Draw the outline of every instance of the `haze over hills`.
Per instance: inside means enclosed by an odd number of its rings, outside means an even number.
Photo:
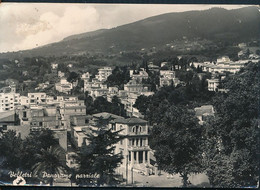
[[[13,53],[8,53],[0,54],[0,57],[13,57],[17,55],[25,57],[28,56],[49,56],[56,55],[56,56],[77,54],[89,52],[95,52],[108,53],[108,50],[113,47],[114,51],[140,50],[142,48],[149,48],[166,44],[172,42],[177,39],[182,39],[185,35],[188,39],[199,38],[218,42],[220,41],[224,42],[237,43],[259,38],[260,30],[260,13],[257,7],[248,7],[234,10],[228,10],[221,8],[213,8],[208,10],[198,11],[191,11],[179,13],[169,13],[152,17],[132,23],[120,26],[110,29],[103,29],[91,32],[70,36],[59,42],[40,47],[30,50],[21,51]]]

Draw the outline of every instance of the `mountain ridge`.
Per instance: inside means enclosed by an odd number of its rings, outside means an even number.
[[[218,42],[218,41],[238,43],[254,38],[258,38],[260,33],[260,13],[257,7],[252,6],[238,9],[227,10],[222,8],[213,8],[206,10],[179,12],[167,13],[146,18],[132,23],[126,24],[109,29],[103,29],[69,36],[60,41],[29,50],[25,50],[13,53],[16,54],[20,54],[20,56],[55,56],[82,54],[84,53],[91,52],[109,53],[111,48],[115,51],[131,51],[140,50],[140,48],[149,48],[171,42],[177,39],[182,39],[184,36],[190,39],[195,38],[200,38]],[[0,56],[3,56],[3,52]]]

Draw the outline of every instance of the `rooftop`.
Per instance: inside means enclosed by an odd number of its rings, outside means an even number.
[[[197,107],[193,110],[195,110],[195,115],[197,116],[201,116],[205,114],[209,115],[213,115],[214,114],[214,110],[212,105],[203,105],[205,106]]]
[[[143,123],[141,124],[146,123],[147,123],[147,121],[139,118],[132,117],[132,118],[123,119],[125,118],[121,119],[123,118],[117,119],[115,119],[114,122],[117,123],[130,124],[134,124],[141,123],[139,124]]]
[[[93,114],[93,117],[101,118],[102,117],[104,119],[110,119],[108,118],[117,119],[123,119],[123,117],[110,113],[106,112],[100,112],[102,113]]]
[[[14,110],[9,111],[1,112],[0,117],[0,122],[14,122],[15,120],[15,114]]]

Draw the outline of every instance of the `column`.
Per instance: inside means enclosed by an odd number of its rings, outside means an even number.
[[[150,151],[147,151],[147,162],[149,166],[150,164]]]
[[[139,163],[139,151],[137,151],[136,154],[136,161],[138,165]]]
[[[134,161],[134,155],[132,154],[134,154],[132,150],[131,153],[131,163],[129,164],[133,165]]]
[[[143,151],[143,163],[145,163],[145,151]]]

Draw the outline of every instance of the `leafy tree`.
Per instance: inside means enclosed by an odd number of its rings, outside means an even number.
[[[67,64],[61,63],[58,64],[58,69],[56,70],[66,73],[70,72],[69,71],[68,67],[65,65]]]
[[[150,144],[152,149],[155,150],[155,156],[159,167],[163,170],[171,174],[179,173],[183,180],[183,186],[185,187],[189,184],[188,175],[192,173],[197,173],[202,171],[202,152],[201,147],[202,141],[201,137],[202,133],[202,126],[198,125],[198,120],[195,116],[194,112],[189,111],[188,109],[182,106],[177,107],[173,105],[168,108],[164,113],[164,116],[161,122],[154,126],[153,126],[150,138]]]
[[[79,162],[79,169],[78,173],[83,173],[95,177],[94,184],[93,183],[93,179],[83,179],[78,181],[79,184],[92,185],[98,185],[96,186],[105,185],[116,185],[121,182],[118,174],[115,173],[115,170],[119,165],[124,157],[120,154],[114,154],[115,147],[114,145],[123,138],[118,136],[119,131],[115,132],[108,130],[101,129],[97,131],[92,131],[98,135],[91,134],[88,135],[87,139],[89,143],[88,145],[82,145],[82,149],[77,158]]]
[[[120,67],[117,66],[112,72],[112,74],[108,77],[106,82],[108,85],[109,86],[117,86],[121,89],[123,89],[123,85],[127,83],[128,81],[129,83],[130,78],[130,74],[128,68],[126,66]]]
[[[258,55],[260,55],[260,50],[258,48],[256,51],[257,56]]]
[[[27,138],[23,141],[23,145],[24,149],[23,155],[20,159],[22,160],[24,169],[30,171],[33,166],[36,162],[36,157],[33,155],[38,154],[39,154],[42,149],[47,150],[49,147],[54,146],[58,146],[59,144],[58,140],[56,139],[55,138],[53,132],[50,130],[45,130],[41,131],[31,132]]]
[[[68,77],[67,80],[69,82],[74,82],[78,80],[79,76],[79,74],[75,72],[70,72]]]
[[[107,99],[103,97],[98,97],[94,100],[93,105],[93,109],[87,112],[92,114],[94,114],[92,113],[107,112],[114,114],[122,116],[126,116],[126,113],[124,109],[124,106],[116,96],[114,96],[112,100],[112,103],[107,101]],[[89,101],[90,101],[92,100],[88,97]],[[91,104],[92,106],[91,102],[88,102]]]
[[[227,94],[218,94],[214,99],[214,107],[216,112],[215,117],[207,122],[206,129],[206,140],[205,144],[206,156],[206,162],[208,163],[207,172],[210,182],[213,186],[224,187],[236,187],[255,186],[259,178],[259,162],[257,158],[257,133],[259,114],[259,92],[260,88],[259,77],[259,64],[250,63],[246,68],[235,75],[231,76],[224,82],[223,87],[229,90]]]
[[[50,147],[45,150],[46,149],[41,149],[40,153],[36,154],[37,163],[33,166],[33,172],[34,174],[42,177],[43,173],[45,172],[48,174],[54,175],[57,174],[64,174],[66,171],[67,165],[66,167],[65,160],[65,151],[59,146],[50,146]],[[53,186],[54,177],[52,175],[49,180],[51,186]]]
[[[5,169],[9,169],[15,171],[20,167],[22,166],[21,157],[23,153],[22,139],[21,139],[20,135],[17,135],[15,131],[9,130],[1,136],[0,141],[0,154],[4,161],[3,161],[2,165]]]
[[[151,98],[152,97],[148,97],[146,96],[142,95],[137,98],[135,103],[134,106],[135,107],[138,109],[141,114],[145,115],[149,104],[150,104]]]

